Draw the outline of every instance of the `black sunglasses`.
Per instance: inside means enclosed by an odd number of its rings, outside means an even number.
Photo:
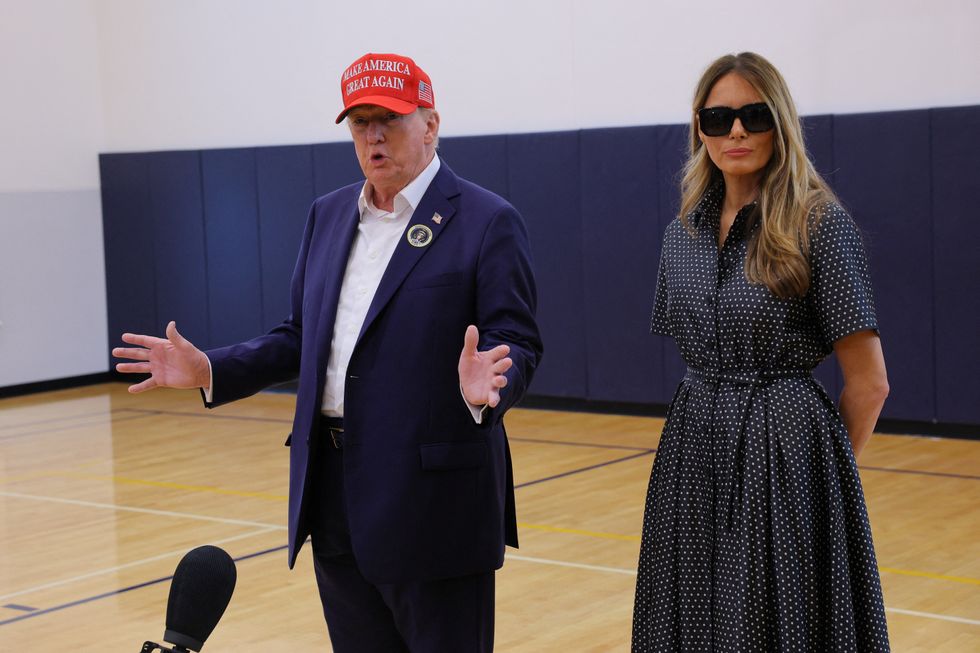
[[[699,125],[701,132],[708,136],[724,136],[729,134],[737,116],[746,131],[754,133],[766,132],[774,128],[775,124],[774,118],[768,106],[764,103],[747,104],[737,109],[726,107],[715,107],[703,108],[698,111]]]

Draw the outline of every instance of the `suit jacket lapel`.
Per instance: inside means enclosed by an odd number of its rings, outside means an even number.
[[[348,261],[360,218],[357,202],[358,195],[356,191],[352,198],[351,207],[345,210],[343,219],[337,220],[329,231],[320,240],[326,249],[323,259],[326,267],[324,274],[325,280],[320,312],[317,324],[317,369],[320,376],[325,375],[337,312],[339,299]]]
[[[422,198],[399,241],[377,289],[358,336],[358,344],[373,322],[388,303],[419,260],[435,246],[441,232],[450,221],[456,210],[450,199],[459,194],[457,177],[442,160],[439,171]],[[409,243],[407,235],[414,225],[424,225],[432,231],[432,237],[426,245],[417,247]],[[438,222],[434,220],[437,214],[442,217]]]

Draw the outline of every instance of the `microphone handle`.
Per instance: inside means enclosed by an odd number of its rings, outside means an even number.
[[[192,652],[188,649],[179,645],[175,645],[174,648],[168,648],[160,644],[150,641],[145,641],[139,653],[152,653],[158,650],[162,653],[190,653]]]

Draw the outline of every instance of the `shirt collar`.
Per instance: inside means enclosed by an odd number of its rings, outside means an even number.
[[[393,201],[394,210],[389,213],[376,208],[371,200],[371,186],[369,181],[364,182],[358,200],[359,213],[363,221],[366,214],[394,218],[402,214],[406,209],[415,210],[441,166],[439,156],[435,154],[431,161],[413,180],[397,193]]]
[[[716,225],[720,217],[721,207],[721,202],[724,197],[725,185],[723,179],[716,179],[709,187],[691,213],[690,220],[696,229],[704,218],[709,225]]]
[[[703,218],[710,225],[717,227],[720,219],[722,204],[725,194],[725,184],[723,179],[719,179],[712,183],[692,212],[691,222],[697,227]],[[758,206],[758,200],[754,200],[740,209],[736,218],[737,223],[739,217],[748,218]]]

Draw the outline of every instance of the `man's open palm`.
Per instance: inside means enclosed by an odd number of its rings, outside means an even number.
[[[465,332],[464,343],[460,357],[458,369],[461,389],[467,402],[476,406],[487,405],[494,408],[500,401],[500,389],[507,385],[507,378],[503,375],[514,363],[508,356],[510,349],[508,345],[499,345],[487,351],[478,351],[479,334],[476,326],[470,324]]]
[[[126,343],[139,346],[128,348],[119,347],[113,349],[112,356],[139,361],[132,363],[120,363],[116,365],[116,370],[123,373],[151,374],[150,378],[127,388],[133,394],[159,387],[182,388],[206,387],[210,382],[210,369],[206,355],[177,332],[175,322],[171,321],[166,328],[166,339],[145,335],[126,333],[122,335],[122,340]]]

